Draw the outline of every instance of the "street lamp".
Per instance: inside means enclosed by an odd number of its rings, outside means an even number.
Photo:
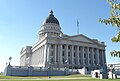
[[[51,63],[49,61],[49,78],[51,78]]]
[[[50,57],[48,63],[48,67],[49,73],[48,71],[49,75],[48,73],[49,78],[51,78],[52,71],[51,73],[52,69],[51,68],[51,61],[52,57]]]
[[[10,63],[12,58],[10,55],[9,60],[9,65],[10,67]]]
[[[65,60],[65,74],[66,76],[66,72],[68,60]]]
[[[99,69],[99,64],[97,64],[97,69]]]

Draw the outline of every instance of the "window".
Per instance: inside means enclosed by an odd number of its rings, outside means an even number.
[[[55,48],[54,47],[54,45],[51,45],[51,49]]]
[[[81,60],[79,58],[79,62],[81,65]]]
[[[70,46],[68,46],[68,49],[70,49]]]
[[[91,64],[91,60],[89,60],[90,65]]]
[[[62,51],[62,56],[66,56],[64,54],[64,51]]]
[[[86,54],[84,52],[84,58],[86,58]]]
[[[91,48],[89,48],[89,52],[91,52]]]
[[[68,52],[68,56],[70,57],[70,52]]]
[[[84,60],[85,64],[87,64],[87,62],[88,61]]]
[[[94,53],[94,58],[95,60],[96,56]]]
[[[85,46],[84,51],[86,51],[86,47]]]
[[[76,59],[74,59],[74,63],[77,64]]]
[[[52,52],[51,50],[51,56],[55,55],[54,54],[53,50]]]
[[[74,51],[74,56],[75,58],[76,54]]]
[[[74,45],[74,50],[76,50],[76,47]]]
[[[81,47],[79,47],[79,52],[81,49]]]
[[[94,48],[94,54],[96,52],[96,48]]]
[[[68,62],[70,65],[71,61],[70,58],[68,58]]]
[[[65,49],[65,47],[66,46],[62,45],[62,49]]]
[[[54,63],[54,59],[52,57],[50,60],[50,63]]]
[[[63,58],[62,57],[62,62],[65,63],[65,59]]]

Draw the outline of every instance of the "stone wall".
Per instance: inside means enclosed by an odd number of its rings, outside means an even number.
[[[69,73],[69,71],[65,69],[58,70],[54,70],[51,68],[47,68],[33,67],[29,66],[31,67],[21,66],[10,66],[10,65],[6,67],[4,71],[4,75],[9,76],[59,76],[68,75]]]

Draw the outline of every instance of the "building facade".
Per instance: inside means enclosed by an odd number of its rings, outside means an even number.
[[[105,42],[101,42],[95,39],[88,38],[88,37],[82,34],[75,35],[73,36],[65,35],[61,30],[61,28],[59,22],[55,16],[54,15],[52,10],[49,15],[44,21],[39,31],[39,41],[32,46],[27,46],[23,48],[22,49],[20,55],[20,66],[36,66],[46,68],[50,66],[51,66],[54,68],[64,68],[66,67],[70,69],[80,69],[84,67],[88,70],[99,69],[105,66],[106,64],[105,47],[107,46],[103,43]]]

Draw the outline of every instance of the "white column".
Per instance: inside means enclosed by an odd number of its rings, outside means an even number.
[[[88,66],[90,64],[89,61],[90,61],[89,56],[89,47],[87,47],[87,54]]]
[[[79,66],[79,46],[77,46],[77,62]]]
[[[100,64],[99,61],[99,49],[97,49],[97,64],[99,65]]]
[[[46,55],[45,59],[46,57],[46,63],[48,67],[49,65],[49,61],[50,53],[49,55],[50,51],[50,44],[47,44],[46,49]]]
[[[74,46],[72,44],[72,56],[71,54],[72,58],[72,64],[74,64],[74,47],[73,49]]]
[[[48,48],[47,44],[45,44],[44,51],[44,58],[43,62],[44,66],[47,61],[47,57],[46,59],[47,53],[47,48]]]
[[[104,60],[104,64],[106,64],[106,55],[105,50],[103,50],[103,54]]]
[[[92,48],[92,55],[91,53],[92,57],[92,62],[94,66],[94,48]]]
[[[47,54],[48,58],[47,56],[48,60],[49,63],[50,59],[50,45],[49,43],[48,48],[47,52],[48,52]]]
[[[43,63],[43,55],[44,51],[43,53],[44,49],[43,51],[44,46],[44,44],[41,49],[41,53],[42,51],[41,55],[42,59],[41,57],[41,62],[40,67]]]
[[[68,45],[65,46],[66,48],[65,52],[66,51],[65,55],[66,53],[66,59],[68,62]]]
[[[105,61],[104,63],[104,51],[102,49],[102,63],[104,66]]]
[[[56,53],[57,51],[56,47],[57,47],[55,43],[55,47],[54,52],[55,53],[54,56],[54,64],[56,64]]]
[[[59,50],[60,54],[60,64],[62,64],[62,45],[60,45],[60,52]]]
[[[85,65],[84,58],[84,47],[82,47],[82,52],[83,60],[82,58],[83,64],[84,65]]]

